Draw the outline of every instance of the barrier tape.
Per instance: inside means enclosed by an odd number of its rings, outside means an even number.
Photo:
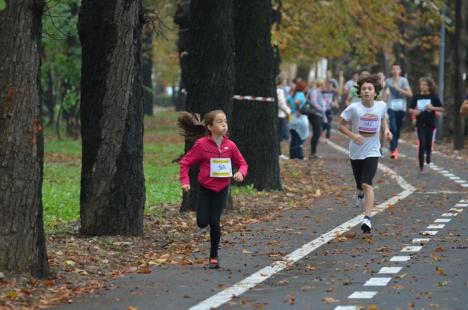
[[[275,98],[271,97],[263,97],[245,96],[235,95],[234,94],[233,99],[243,101],[259,101],[270,102],[274,102],[275,100]]]

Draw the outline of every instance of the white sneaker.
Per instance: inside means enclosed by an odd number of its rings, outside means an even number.
[[[370,219],[370,218],[365,217],[362,222],[361,229],[363,233],[371,233],[371,229],[372,225]]]
[[[285,155],[281,154],[280,156],[279,154],[279,159],[285,160],[289,160],[289,157]]]
[[[357,195],[356,204],[356,208],[361,208],[361,210],[364,206],[364,194],[362,193]]]

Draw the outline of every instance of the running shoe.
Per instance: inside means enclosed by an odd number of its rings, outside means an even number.
[[[218,258],[210,258],[209,263],[209,269],[219,269],[220,267]]]
[[[371,228],[372,227],[370,219],[368,216],[365,216],[362,222],[361,229],[363,233],[371,234]]]
[[[398,149],[395,149],[391,154],[390,158],[391,156],[391,158],[396,160],[396,158],[397,160],[399,156],[399,152]]]

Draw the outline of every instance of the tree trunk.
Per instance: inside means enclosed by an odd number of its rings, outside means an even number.
[[[465,21],[465,10],[467,7],[466,1],[460,0],[456,0],[455,17],[455,31],[453,43],[454,47],[453,53],[454,67],[454,108],[453,112],[454,118],[454,149],[457,150],[463,149],[464,145],[464,118],[461,117],[459,113],[460,105],[462,104],[464,96],[464,87],[463,74],[465,71],[465,57],[466,57],[464,48],[466,39],[464,35]]]
[[[273,50],[271,44],[271,0],[245,1],[239,0],[234,2],[235,55],[236,75],[235,95],[247,96],[276,97],[274,78]],[[233,105],[232,122],[231,131],[233,140],[237,143],[240,149],[249,165],[249,173],[246,179],[246,184],[252,184],[257,190],[272,190],[281,189],[280,173],[278,158],[278,130],[277,126],[278,118],[278,110],[276,102],[236,100]]]
[[[142,79],[143,87],[144,111],[144,115],[153,115],[153,105],[154,99],[152,78],[153,62],[153,34],[149,26],[148,29],[144,29],[144,36],[142,52],[141,78]]]
[[[88,235],[141,235],[143,231],[143,214],[145,198],[143,167],[143,111],[141,81],[139,77],[142,22],[142,10],[141,1],[127,1],[123,0],[105,1],[83,0],[79,17],[79,32],[82,46],[81,114],[83,155],[82,164],[80,208],[81,224],[81,233]]]
[[[56,101],[54,96],[53,83],[52,73],[50,69],[48,69],[46,75],[46,79],[45,83],[47,88],[43,94],[42,99],[43,97],[43,103],[47,108],[48,121],[47,126],[52,126],[55,122],[55,114],[54,109],[56,105]]]
[[[41,20],[45,2],[35,0],[18,0],[16,1],[7,1],[7,8],[0,13],[0,151],[0,270],[19,272],[28,272],[37,277],[45,277],[48,272],[48,266],[43,221],[42,192],[43,160],[43,139],[39,83],[40,55],[40,45],[42,26]]]
[[[176,99],[175,110],[178,111],[182,111],[186,110],[186,83],[188,71],[188,51],[189,47],[190,27],[190,19],[191,21],[190,12],[191,0],[183,0],[178,3],[174,18],[174,22],[179,26],[179,33],[177,41],[177,48],[179,55],[179,62],[181,74],[180,75],[179,87],[176,96],[175,101]]]
[[[188,34],[188,48],[184,57],[187,57],[187,66],[185,74],[187,95],[186,110],[195,113],[199,113],[201,117],[207,112],[217,109],[225,110],[228,120],[231,112],[234,81],[234,68],[232,18],[232,0],[192,0],[190,10],[190,29]],[[199,185],[196,178],[198,168],[194,167],[190,172],[192,189],[189,194],[185,195],[181,207],[181,211],[196,210],[198,205],[198,191]],[[186,150],[191,146],[187,140]]]

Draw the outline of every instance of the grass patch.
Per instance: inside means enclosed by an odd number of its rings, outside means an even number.
[[[45,132],[45,151],[43,189],[44,223],[47,232],[55,232],[61,224],[79,221],[79,207],[81,160],[81,140],[73,140],[69,139],[57,140],[54,128],[47,128]],[[174,203],[178,203],[181,199],[181,192],[178,177],[178,163],[171,162],[182,153],[184,148],[183,140],[178,134],[176,128],[177,113],[164,111],[150,117],[145,117],[144,158],[144,167],[146,190],[146,205],[145,212],[154,215],[159,215],[162,211],[157,206]]]

